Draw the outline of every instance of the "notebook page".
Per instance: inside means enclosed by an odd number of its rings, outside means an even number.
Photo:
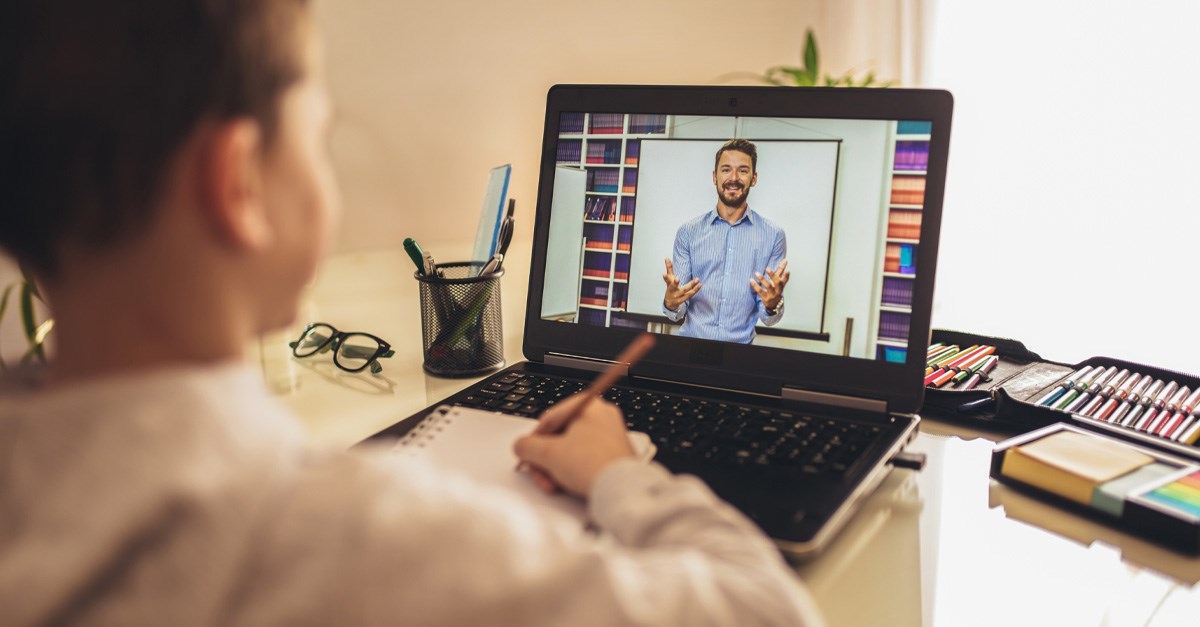
[[[564,493],[549,495],[541,491],[526,473],[515,470],[518,460],[512,449],[517,439],[530,433],[536,424],[536,420],[493,412],[460,407],[440,406],[396,444],[393,451],[398,454],[453,468],[482,483],[513,491],[560,523],[582,529],[587,524],[586,504],[583,499]],[[639,459],[649,462],[656,449],[646,434],[631,432],[630,441]]]

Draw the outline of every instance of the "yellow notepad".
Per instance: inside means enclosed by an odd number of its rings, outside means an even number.
[[[1086,505],[1091,503],[1093,493],[1098,485],[1119,477],[1154,461],[1151,457],[1115,441],[1072,431],[1061,431],[1032,442],[1011,448],[1006,453],[1000,470],[1003,475]]]
[[[394,452],[403,456],[427,460],[435,464],[451,467],[479,482],[516,492],[549,518],[570,523],[581,528],[586,524],[586,506],[582,499],[563,493],[551,495],[543,493],[526,473],[515,470],[518,460],[513,450],[513,443],[519,438],[532,433],[536,420],[498,413],[460,407],[440,406],[395,444]],[[657,449],[648,436],[640,432],[629,432],[630,443],[639,460],[650,461]]]

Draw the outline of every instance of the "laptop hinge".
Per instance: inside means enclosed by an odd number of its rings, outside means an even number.
[[[606,360],[560,354],[548,352],[544,354],[544,363],[551,365],[597,372],[604,372],[619,362],[611,360]],[[621,377],[628,376],[629,364],[623,363],[618,366]]]
[[[813,391],[783,386],[781,396],[785,399],[816,404],[881,413],[887,413],[887,402],[880,400]]]

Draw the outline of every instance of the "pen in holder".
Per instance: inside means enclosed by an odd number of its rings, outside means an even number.
[[[438,376],[464,377],[482,374],[505,366],[501,317],[500,279],[504,270],[477,275],[483,264],[478,262],[439,263],[442,276],[413,273],[419,282],[425,371]]]

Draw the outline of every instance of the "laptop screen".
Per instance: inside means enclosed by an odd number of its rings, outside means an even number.
[[[921,266],[921,224],[932,123],[925,119],[894,120],[566,111],[559,113],[547,259],[542,284],[540,318],[578,325],[637,329],[683,337],[900,363],[906,361],[916,273]]]
[[[634,376],[792,397],[817,393],[882,401],[895,413],[914,412],[921,404],[953,100],[946,91],[890,89],[558,85],[548,92],[523,348],[530,361],[611,360],[634,335],[645,330],[658,335],[655,349],[630,372]]]

